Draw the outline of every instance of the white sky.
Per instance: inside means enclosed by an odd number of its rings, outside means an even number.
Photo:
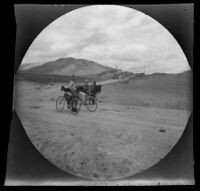
[[[60,17],[53,22],[42,31],[33,42],[29,48],[22,62],[23,63],[52,61],[62,57],[70,57],[87,59],[107,66],[116,67],[123,69],[136,68],[146,66],[147,73],[161,72],[172,73],[176,73],[181,72],[190,68],[186,58],[182,50],[172,35],[159,23],[150,17],[136,10],[122,6],[110,5],[96,5],[94,6],[89,6],[77,9]]]

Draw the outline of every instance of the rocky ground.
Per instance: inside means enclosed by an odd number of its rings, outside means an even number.
[[[77,176],[102,180],[119,179],[130,176],[143,171],[154,165],[159,161],[170,151],[180,138],[185,128],[191,111],[188,108],[162,107],[158,105],[133,104],[138,100],[133,98],[129,95],[125,99],[121,99],[122,95],[118,95],[120,90],[118,90],[119,84],[113,85],[112,84],[105,86],[102,90],[108,93],[100,93],[98,107],[96,112],[89,112],[84,105],[78,115],[73,115],[67,108],[62,112],[58,112],[56,109],[55,101],[58,96],[63,94],[60,91],[60,84],[50,85],[42,85],[24,82],[16,82],[14,98],[14,107],[26,131],[28,136],[34,145],[42,155],[58,167]],[[112,85],[111,98],[107,99],[109,92],[105,89]],[[117,87],[116,94],[115,96],[114,87]],[[115,101],[109,101],[112,97]]]

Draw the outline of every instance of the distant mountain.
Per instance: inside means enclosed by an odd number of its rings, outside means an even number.
[[[192,70],[187,70],[183,72],[178,74],[177,75],[181,76],[192,77],[193,73],[192,74]]]
[[[148,69],[146,70],[145,71],[145,67],[130,67],[132,68],[128,68],[125,70],[136,74],[141,73],[145,73],[145,75],[162,75],[166,74],[173,75],[191,75],[192,71],[191,70],[187,70],[179,73],[170,73],[162,72],[164,73],[160,72],[148,73]]]
[[[84,75],[95,74],[99,74],[103,72],[113,70],[113,68],[102,65],[95,62],[84,59],[77,59],[70,57],[66,58],[61,58],[54,61],[49,62],[36,66],[29,68],[20,68],[20,73],[26,73],[45,74],[63,75],[67,75],[68,76],[73,74],[79,76]]]
[[[191,77],[192,75],[192,71],[191,70],[187,70],[179,73],[158,73],[146,74],[149,76],[161,76],[165,75],[170,76],[185,77]]]
[[[19,68],[19,71],[24,70],[30,69],[31,68],[42,64],[45,62],[34,62],[32,63],[22,63]]]

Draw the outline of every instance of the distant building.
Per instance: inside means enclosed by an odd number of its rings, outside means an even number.
[[[114,74],[113,72],[113,78],[115,79],[119,79],[123,78],[123,71],[120,69],[117,68],[117,66]]]
[[[134,75],[136,78],[139,77],[144,77],[145,75],[145,69],[147,68],[143,67],[137,67],[136,69],[135,67]]]

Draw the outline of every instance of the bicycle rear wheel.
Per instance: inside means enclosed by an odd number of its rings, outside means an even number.
[[[62,112],[64,108],[65,104],[65,100],[64,96],[59,96],[57,99],[56,103],[56,107],[57,111]]]
[[[96,111],[97,107],[97,101],[94,97],[90,96],[87,96],[85,103],[86,103],[86,108],[91,112],[92,112]]]

